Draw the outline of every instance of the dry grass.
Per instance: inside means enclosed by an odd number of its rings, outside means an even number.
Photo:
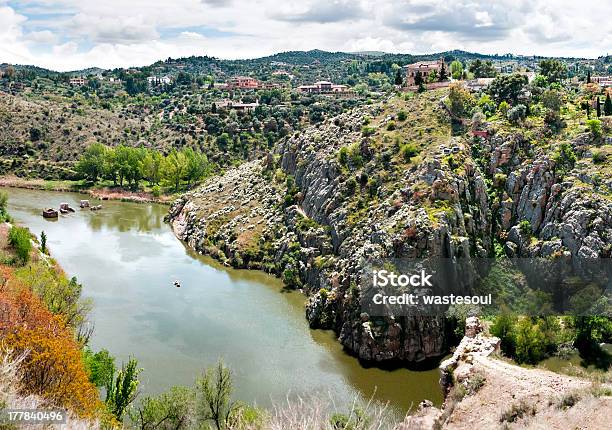
[[[0,353],[0,407],[7,409],[53,409],[54,405],[35,395],[24,395],[20,393],[19,380],[20,382],[20,365],[27,355],[25,353],[15,357],[10,351],[2,350]],[[63,428],[75,430],[91,430],[99,429],[100,425],[98,421],[88,421],[77,418],[73,413],[68,412],[66,416],[66,423]],[[51,428],[51,426],[29,426],[26,428]]]
[[[289,429],[296,430],[338,430],[342,429],[359,430],[391,430],[400,428],[393,421],[392,415],[386,405],[382,405],[371,400],[362,406],[355,400],[347,411],[339,410],[333,402],[330,395],[330,401],[319,397],[313,397],[306,399],[299,397],[294,400],[287,399],[285,403],[275,406],[268,422],[265,428],[272,430],[285,430]]]

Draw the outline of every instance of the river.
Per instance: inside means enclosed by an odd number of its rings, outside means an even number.
[[[439,405],[442,400],[437,368],[421,371],[404,369],[388,370],[362,367],[358,360],[346,354],[332,332],[309,329],[304,316],[305,297],[299,292],[286,292],[278,279],[261,272],[229,269],[186,248],[163,221],[167,206],[111,201],[102,201],[103,209],[97,212],[78,209],[78,202],[84,195],[19,189],[4,189],[9,195],[9,210],[14,219],[38,236],[45,230],[50,251],[69,276],[76,276],[83,285],[83,296],[93,300],[94,306],[89,318],[95,329],[90,343],[94,351],[105,347],[120,361],[135,356],[144,370],[141,376],[141,396],[161,392],[174,385],[190,385],[201,371],[221,359],[234,371],[235,397],[265,407],[285,399],[287,395],[331,395],[338,405],[370,398],[389,403],[394,410],[404,412],[426,398]],[[76,208],[76,212],[52,221],[42,218],[41,212],[44,207],[58,207],[63,201]],[[174,280],[180,280],[181,288],[173,287]]]

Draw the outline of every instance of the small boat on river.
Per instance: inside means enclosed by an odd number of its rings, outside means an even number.
[[[59,214],[58,211],[52,208],[47,208],[42,211],[42,216],[45,218],[58,218]]]

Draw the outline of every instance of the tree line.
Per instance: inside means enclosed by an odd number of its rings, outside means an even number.
[[[207,177],[212,171],[212,167],[205,154],[190,148],[170,151],[167,155],[153,149],[122,145],[111,147],[98,143],[94,143],[87,148],[76,165],[76,170],[82,179],[95,183],[102,179],[112,181],[114,185],[122,187],[127,185],[137,189],[141,181],[146,180],[150,186],[168,185],[173,187],[174,191],[178,191],[184,183],[188,189],[193,184]]]

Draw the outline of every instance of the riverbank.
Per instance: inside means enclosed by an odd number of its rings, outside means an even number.
[[[177,198],[178,194],[166,194],[155,197],[152,192],[140,191],[131,191],[119,187],[99,186],[90,187],[82,181],[60,180],[27,179],[15,176],[2,176],[0,179],[0,187],[18,188],[36,190],[66,192],[75,192],[90,196],[92,198],[102,200],[114,200],[127,201],[139,203],[155,203],[169,205]]]
[[[144,370],[140,391],[142,396],[155,395],[175,385],[189,386],[204,367],[213,366],[221,356],[226,365],[235,370],[235,395],[238,400],[270,409],[286,400],[287,394],[324,397],[331,392],[337,406],[341,409],[355,401],[366,402],[371,398],[383,404],[389,402],[389,410],[399,417],[426,398],[439,406],[444,400],[438,383],[439,371],[434,367],[426,370],[363,368],[359,361],[345,352],[332,331],[310,330],[304,315],[304,296],[298,291],[287,291],[280,280],[261,271],[239,270],[226,267],[193,251],[178,240],[163,219],[167,212],[166,206],[116,201],[104,202],[102,211],[77,210],[75,214],[61,214],[58,220],[49,220],[40,216],[39,207],[56,207],[62,201],[76,208],[82,195],[13,188],[5,190],[9,193],[8,209],[15,222],[28,226],[38,237],[44,230],[51,254],[70,276],[76,276],[83,285],[83,295],[95,303],[90,320],[95,329],[91,339],[92,350],[106,349],[120,361],[134,356]],[[179,280],[181,288],[173,287],[174,280]],[[122,318],[109,318],[120,313]]]

